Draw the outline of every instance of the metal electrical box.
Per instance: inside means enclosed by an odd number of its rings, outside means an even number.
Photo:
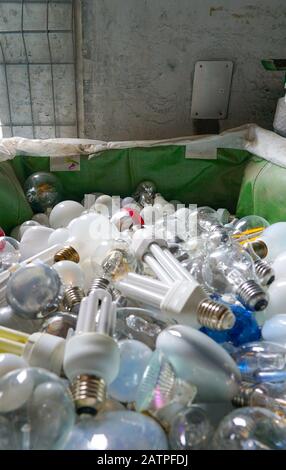
[[[191,117],[195,119],[226,119],[227,117],[233,69],[233,61],[196,61],[193,85],[191,109]]]

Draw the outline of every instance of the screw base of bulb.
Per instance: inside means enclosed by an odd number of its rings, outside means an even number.
[[[62,301],[62,304],[65,310],[69,312],[78,313],[79,308],[81,301],[85,296],[84,290],[79,287],[70,287],[65,290]]]
[[[235,322],[235,316],[227,306],[219,303],[210,299],[204,299],[199,305],[197,311],[197,316],[198,322],[203,326],[215,330],[220,331],[230,329],[234,326]]]
[[[89,412],[87,413],[95,414],[102,406],[106,399],[106,385],[103,379],[99,378],[95,376],[85,375],[81,375],[76,377],[72,383],[70,388],[75,406],[78,414]]]
[[[99,288],[103,289],[110,293],[111,297],[112,295],[112,300],[116,303],[117,307],[125,307],[127,304],[127,299],[123,296],[122,295],[120,291],[113,287],[110,280],[104,277],[94,279],[88,292],[88,296],[89,295],[93,292]]]
[[[256,260],[254,263],[256,273],[258,277],[263,285],[270,285],[275,279],[275,275],[273,270],[271,266],[266,262],[262,260]]]
[[[248,280],[239,286],[237,293],[238,300],[249,310],[258,311],[264,310],[268,304],[268,298],[267,294],[260,285],[256,282],[252,280]]]
[[[256,240],[252,242],[251,243],[252,247],[255,253],[262,259],[266,257],[268,253],[268,248],[266,244],[266,243],[261,240]]]
[[[250,399],[251,395],[253,392],[253,386],[249,386],[248,384],[241,384],[238,394],[233,397],[232,400],[232,405],[235,407],[243,407],[250,406]]]
[[[54,262],[56,263],[60,261],[68,260],[77,263],[79,263],[80,259],[80,257],[77,251],[71,246],[66,246],[68,247],[65,247],[59,251],[54,255]]]
[[[94,279],[88,292],[88,295],[100,288],[101,289],[108,291],[111,295],[111,291],[112,289],[110,280],[104,277],[100,277]]]

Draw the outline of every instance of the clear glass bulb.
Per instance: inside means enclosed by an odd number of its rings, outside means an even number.
[[[266,293],[257,281],[253,261],[250,255],[244,250],[235,245],[221,246],[209,254],[206,259],[202,270],[203,278],[207,286],[212,292],[224,295],[232,295],[234,301],[237,299],[247,308],[251,310],[262,310],[266,308],[268,302],[268,298]]]
[[[0,238],[0,272],[7,270],[10,267],[19,263],[21,255],[20,252],[20,245],[18,241],[13,238],[4,236]]]
[[[219,425],[215,433],[213,441],[213,448],[220,450],[281,450],[286,448],[286,432],[285,421],[280,418],[269,410],[261,408],[251,407],[246,407],[242,409],[234,411],[226,416]]]
[[[139,202],[142,206],[153,204],[156,193],[156,184],[151,181],[149,181],[145,180],[147,181],[142,181],[137,187],[133,195],[134,199]]]
[[[133,402],[135,399],[138,386],[152,352],[150,348],[144,344],[136,340],[130,340],[128,339],[119,341],[118,344],[120,351],[120,368],[117,377],[110,385],[108,389],[108,394],[113,398],[124,403]]]
[[[44,450],[61,449],[65,444],[69,434],[74,424],[75,417],[74,406],[67,388],[66,382],[55,375],[43,369],[35,368],[27,368],[8,373],[0,379],[0,450]]]
[[[237,220],[233,225],[233,229],[234,227],[235,231],[242,232],[252,229],[261,227],[262,228],[266,228],[270,225],[268,221],[264,218],[260,216],[256,215],[249,215]]]
[[[64,450],[168,450],[168,444],[166,436],[161,426],[149,417],[135,412],[134,411],[115,411],[101,414],[95,418],[88,416],[83,416],[74,427]]]
[[[214,431],[213,427],[210,422],[206,413],[203,409],[197,406],[191,406],[182,411],[176,416],[171,424],[169,435],[169,441],[171,449],[178,450],[200,450],[208,448],[211,439]]]
[[[193,215],[196,215],[197,219],[197,224],[198,232],[199,234],[203,232],[210,232],[215,229],[223,228],[223,226],[220,222],[216,211],[210,207],[206,206],[202,206],[204,207],[199,207],[193,211]]]
[[[32,263],[18,269],[10,278],[7,285],[6,294],[6,298],[8,303],[16,314],[22,317],[30,319],[38,318],[44,315],[51,308],[56,304],[60,292],[61,282],[58,273],[52,268],[40,262]]]
[[[286,379],[286,348],[280,345],[265,341],[255,342],[246,344],[241,346],[231,353],[231,354],[237,365],[241,373],[242,379],[245,381],[254,383],[263,382],[278,382]]]
[[[169,424],[173,420],[174,416],[186,406],[190,405],[194,399],[197,391],[196,387],[185,381],[177,377],[175,372],[172,366],[164,354],[160,350],[156,350],[151,356],[147,366],[144,372],[136,393],[136,410],[141,412],[148,411],[151,415],[156,417],[160,422]]]
[[[79,287],[83,289],[85,285],[85,278],[84,273],[80,266],[76,263],[71,261],[66,260],[55,263],[52,268],[57,272],[61,280],[62,284],[66,287]]]
[[[50,214],[49,219],[50,226],[55,229],[67,227],[70,222],[74,219],[80,216],[84,210],[84,207],[79,203],[75,201],[70,200],[66,200],[61,202],[54,206]]]
[[[100,263],[102,270],[102,275],[112,281],[117,281],[125,277],[128,272],[142,272],[142,266],[133,253],[130,248],[128,242],[118,239],[120,240],[103,240],[98,246],[91,260],[95,270],[97,270]]]
[[[63,199],[63,189],[62,185],[60,181],[54,174],[45,172],[36,172],[28,177],[24,184],[24,191],[28,201],[30,204],[34,212],[39,212],[41,213],[53,207]]]
[[[237,406],[246,406],[267,408],[275,413],[279,416],[285,419],[286,417],[286,386],[285,382],[271,383],[267,383],[251,385],[253,384],[244,383],[241,385],[239,393],[233,400],[233,404]]]

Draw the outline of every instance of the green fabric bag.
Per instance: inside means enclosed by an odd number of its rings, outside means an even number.
[[[32,213],[21,188],[28,176],[37,171],[49,171],[53,161],[58,163],[67,158],[78,158],[77,171],[72,171],[65,165],[55,173],[62,183],[65,191],[65,198],[81,201],[85,194],[98,191],[112,195],[126,196],[131,194],[142,180],[152,180],[167,200],[177,199],[184,203],[210,206],[214,208],[224,207],[240,217],[251,214],[261,215],[271,222],[286,220],[286,139],[253,125],[247,125],[215,136],[193,137],[163,141],[127,142],[108,142],[73,139],[33,140],[16,138],[0,140],[0,225],[7,231],[31,217]]]

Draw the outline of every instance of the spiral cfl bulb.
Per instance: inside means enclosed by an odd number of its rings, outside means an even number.
[[[106,399],[106,387],[116,378],[119,369],[120,355],[116,341],[112,337],[115,328],[116,316],[116,307],[112,300],[111,295],[106,291],[102,289],[97,289],[88,296],[84,298],[81,302],[75,334],[68,339],[65,350],[64,361],[64,371],[71,383],[71,390],[76,408],[79,413],[87,410],[94,413],[100,408]]]

